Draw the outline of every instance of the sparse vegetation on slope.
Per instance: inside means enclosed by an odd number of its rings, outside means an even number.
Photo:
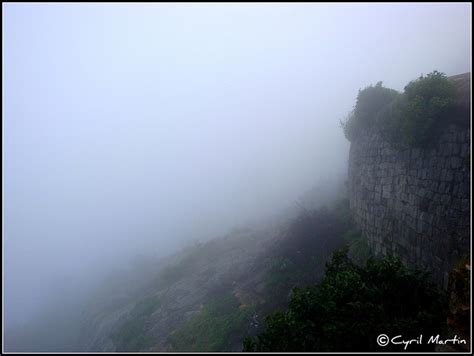
[[[203,308],[180,328],[173,333],[169,338],[172,351],[207,351],[211,352],[216,351],[220,351],[229,347],[229,334],[245,327],[249,322],[255,310],[254,306],[240,304],[233,294],[227,294],[209,301]]]
[[[112,335],[112,339],[116,345],[118,351],[136,351],[143,350],[149,347],[153,344],[153,339],[146,334],[145,325],[147,319],[154,311],[160,307],[160,299],[154,296],[151,296],[143,299],[135,304],[130,312],[127,316],[125,322],[123,322],[117,331]]]

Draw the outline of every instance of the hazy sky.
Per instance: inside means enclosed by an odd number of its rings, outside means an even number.
[[[298,195],[321,180],[345,173],[348,147],[338,123],[352,107],[359,88],[381,80],[388,86],[401,91],[406,82],[436,69],[450,75],[470,71],[471,4],[192,4],[3,4],[3,107],[5,312],[9,323],[23,320],[59,288],[57,280],[69,280],[73,285],[113,266],[120,256],[130,256],[144,251],[164,254],[188,239],[211,237],[254,217],[264,216],[291,204]]]

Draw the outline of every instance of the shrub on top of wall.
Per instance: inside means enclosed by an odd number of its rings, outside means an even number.
[[[406,86],[401,103],[400,118],[400,132],[405,141],[412,146],[425,146],[431,143],[443,129],[444,125],[448,120],[449,114],[453,112],[455,100],[455,93],[454,86],[443,73],[435,71],[425,77],[421,76],[416,80],[411,82]]]
[[[345,122],[341,122],[346,138],[351,141],[363,130],[376,124],[378,115],[387,105],[391,103],[398,94],[398,91],[388,88],[382,86],[382,82],[378,82],[375,86],[371,85],[361,90],[359,90],[355,107],[349,114]]]
[[[448,117],[454,112],[455,98],[455,89],[453,83],[442,73],[435,71],[410,82],[405,88],[404,92],[400,94],[394,90],[382,86],[381,81],[375,86],[371,86],[359,91],[355,108],[350,112],[346,121],[342,123],[343,129],[347,139],[352,142],[363,130],[375,127],[387,137],[392,143],[403,143],[413,146],[424,147],[435,141],[436,137],[440,134],[448,121]]]

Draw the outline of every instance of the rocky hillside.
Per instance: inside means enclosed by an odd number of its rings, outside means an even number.
[[[317,187],[305,193],[294,205],[275,217],[235,229],[224,236],[203,242],[197,242],[166,258],[139,257],[136,264],[110,274],[98,287],[76,302],[60,300],[20,330],[8,330],[9,349],[13,351],[218,351],[242,351],[244,337],[255,335],[261,331],[266,316],[275,310],[286,308],[293,287],[316,283],[322,278],[325,263],[334,249],[342,246],[346,238],[354,239],[357,234],[350,234],[349,210],[343,180],[322,183],[325,187]]]
[[[242,339],[258,332],[266,315],[278,308],[284,308],[288,301],[289,294],[294,286],[317,282],[322,276],[324,265],[332,250],[343,245],[345,232],[349,229],[347,201],[342,201],[336,210],[302,210],[296,218],[268,222],[234,231],[226,236],[190,247],[168,260],[165,264],[146,276],[140,287],[128,292],[124,286],[117,286],[113,289],[105,289],[87,308],[78,342],[79,348],[88,351],[242,351]]]

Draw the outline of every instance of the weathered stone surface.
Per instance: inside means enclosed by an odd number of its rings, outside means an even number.
[[[470,251],[470,168],[464,157],[468,157],[470,144],[470,127],[451,125],[441,135],[436,146],[428,149],[391,147],[375,129],[366,131],[351,143],[348,178],[348,186],[351,210],[356,222],[369,240],[369,244],[377,255],[392,252],[398,253],[407,264],[430,272],[434,281],[443,287],[447,288],[447,277],[457,259]]]

